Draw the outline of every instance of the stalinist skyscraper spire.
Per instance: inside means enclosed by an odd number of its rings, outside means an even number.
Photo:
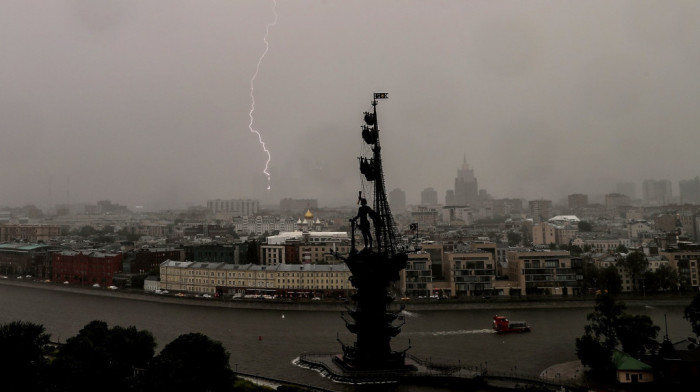
[[[459,205],[474,205],[478,199],[478,186],[476,176],[475,178],[473,169],[470,169],[467,163],[465,153],[463,160],[462,168],[458,169],[458,173],[455,180],[454,197],[454,204]]]

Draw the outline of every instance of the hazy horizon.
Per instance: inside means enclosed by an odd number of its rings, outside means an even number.
[[[266,156],[255,135],[249,132],[250,82],[263,51],[265,27],[274,20],[273,1],[111,1],[67,0],[56,2],[28,1],[0,2],[0,130],[0,206],[47,205],[108,200],[131,207],[139,205],[173,208],[205,204],[207,199],[251,198],[272,206],[284,198],[313,198],[324,206],[352,205],[361,186],[356,157],[361,153],[360,125],[375,91],[388,91],[390,98],[379,103],[379,115],[387,190],[402,188],[409,204],[418,204],[423,188],[435,188],[442,203],[465,156],[481,187],[497,198],[551,199],[557,201],[571,193],[602,194],[614,192],[616,182],[635,182],[638,198],[644,179],[669,179],[677,196],[679,181],[700,175],[691,158],[700,142],[699,122],[700,80],[692,76],[700,66],[700,3],[692,1],[437,1],[345,1],[337,0],[277,1],[278,23],[270,28],[268,50],[255,81],[255,123],[272,155],[270,191],[263,171]]]

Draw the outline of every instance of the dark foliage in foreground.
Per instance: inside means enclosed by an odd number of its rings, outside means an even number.
[[[0,379],[3,385],[0,389],[48,392],[116,391],[123,392],[183,391],[194,392],[234,392],[247,391],[254,392],[271,390],[236,378],[229,364],[229,354],[221,344],[200,333],[191,333],[180,336],[165,346],[159,355],[155,356],[156,341],[149,331],[128,327],[115,326],[111,328],[103,321],[92,321],[82,328],[77,335],[68,339],[65,344],[55,348],[42,325],[18,321],[0,325]]]

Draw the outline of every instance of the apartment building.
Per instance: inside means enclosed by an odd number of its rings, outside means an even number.
[[[508,275],[510,280],[516,281],[522,294],[544,294],[561,295],[574,294],[577,290],[576,274],[571,265],[571,257],[568,251],[510,251],[508,255]]]
[[[431,254],[426,252],[421,252],[413,254],[409,254],[406,268],[400,272],[400,277],[399,284],[403,295],[414,298],[427,297],[431,295],[432,291],[432,281]]]
[[[678,273],[681,286],[685,289],[691,289],[697,291],[700,287],[700,273],[698,269],[700,265],[700,250],[669,249],[665,251],[660,251],[659,255],[664,257],[669,261],[669,265],[673,268],[675,268]]]
[[[446,253],[446,256],[448,264],[453,271],[452,289],[453,295],[458,297],[490,294],[493,288],[493,284],[496,274],[496,263],[494,259],[494,255],[490,252],[478,250],[480,251]]]

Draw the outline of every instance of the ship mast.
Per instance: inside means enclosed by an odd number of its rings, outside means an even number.
[[[363,127],[363,138],[367,144],[372,145],[373,156],[370,162],[372,165],[363,171],[368,181],[375,181],[373,207],[375,212],[378,214],[381,224],[374,227],[378,253],[384,253],[391,258],[397,253],[396,244],[395,223],[389,205],[385,188],[385,183],[382,163],[377,111],[378,99],[388,99],[388,93],[374,93],[374,99],[372,100],[373,112],[365,112],[365,122],[367,125]],[[366,172],[371,171],[370,175]],[[360,158],[361,162],[364,158]]]

